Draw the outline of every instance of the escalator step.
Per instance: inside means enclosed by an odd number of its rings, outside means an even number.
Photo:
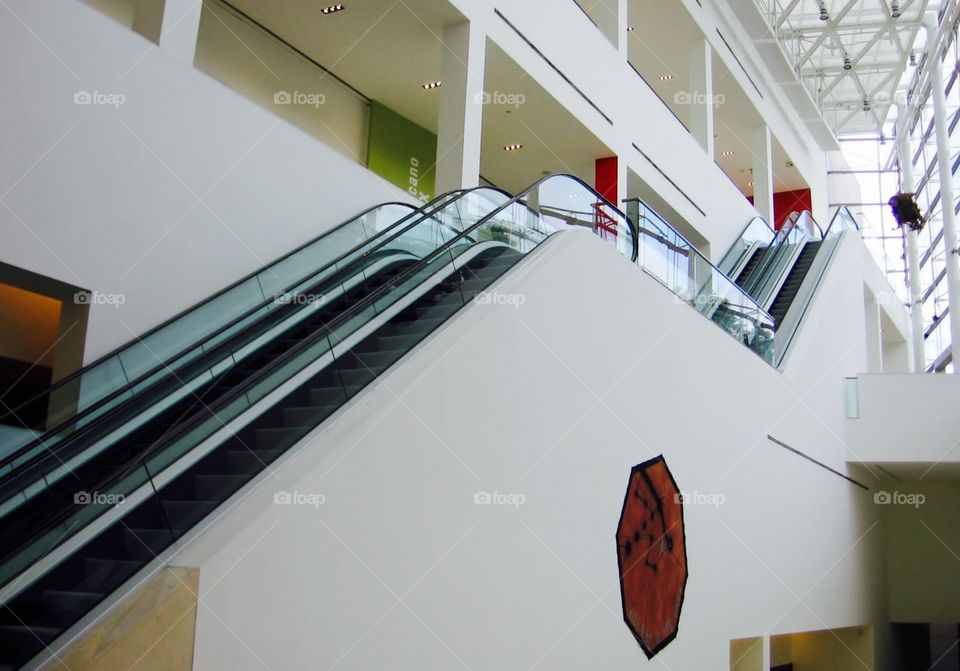
[[[172,540],[169,531],[162,529],[148,529],[132,528],[125,526],[123,533],[123,538],[125,553],[129,556],[137,556],[142,553],[159,554]]]
[[[342,387],[338,386],[336,387],[331,387],[313,388],[309,390],[309,397],[310,403],[317,406],[340,405],[346,401],[347,397]]]
[[[293,426],[314,426],[318,425],[335,412],[339,405],[319,405],[321,406],[298,407],[289,407],[283,409],[284,423]]]
[[[87,558],[84,561],[84,579],[74,586],[78,591],[109,593],[118,587],[141,568],[146,562],[121,559]]]
[[[374,371],[381,372],[398,360],[403,356],[404,352],[395,350],[387,351],[357,352],[353,353],[361,365]],[[405,326],[405,324],[397,326]]]
[[[212,474],[199,474],[193,476],[195,496],[201,500],[208,500],[221,501],[226,499],[251,479],[251,475],[241,474],[224,474],[220,475]]]
[[[3,651],[4,661],[14,661],[13,668],[27,661],[59,635],[62,631],[56,628],[41,626],[28,627],[20,625],[0,625],[0,647]]]
[[[225,452],[225,463],[226,467],[230,472],[243,473],[258,473],[277,458],[281,454],[281,450],[232,450]]]
[[[220,505],[221,501],[202,500],[198,501],[164,500],[161,503],[171,527],[178,536],[188,531]]]
[[[417,335],[422,336],[438,328],[449,317],[425,317],[417,319],[405,321],[399,321],[394,324],[392,335]]]
[[[342,369],[338,372],[345,387],[354,387],[363,386],[370,383],[376,376],[374,372],[366,368],[361,368],[357,369]]]
[[[422,339],[421,334],[414,334],[412,335],[405,335],[383,336],[378,337],[377,341],[381,349],[386,350],[399,350],[408,351]]]
[[[284,450],[296,443],[303,436],[310,431],[311,427],[306,427],[299,426],[295,427],[277,427],[259,428],[255,429],[255,439],[258,450]]]

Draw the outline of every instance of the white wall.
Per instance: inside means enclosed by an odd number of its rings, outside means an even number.
[[[12,0],[7,4],[30,28],[8,17],[0,22],[0,42],[13,57],[0,62],[0,82],[5,92],[0,121],[6,135],[1,159],[0,260],[100,293],[125,295],[123,306],[95,305],[91,308],[86,360],[91,360],[367,207],[388,200],[409,200],[407,196],[344,156],[204,75],[171,59],[141,37],[92,8],[72,0]],[[127,100],[119,107],[74,104],[74,94],[81,91],[123,94]]]
[[[957,410],[960,399],[960,379],[952,375],[884,375],[860,375],[857,380],[860,418],[847,420],[846,435],[850,445],[850,461],[886,463],[960,464],[960,415]]]
[[[957,523],[957,512],[960,508],[960,493],[955,483],[924,482],[889,483],[889,491],[923,496],[922,505],[893,504],[882,506],[884,523],[889,531],[886,551],[888,578],[890,586],[889,609],[891,621],[902,622],[960,623],[960,561],[956,558],[960,550],[960,527]]]
[[[677,669],[727,669],[731,639],[880,622],[884,606],[882,539],[871,494],[765,440],[768,433],[844,471],[841,429],[843,374],[864,358],[862,338],[799,339],[797,347],[837,366],[781,374],[589,235],[561,234],[502,281],[497,292],[524,296],[523,306],[472,305],[364,396],[316,433],[173,561],[200,568],[202,593],[195,658],[196,669],[315,668],[502,668],[609,669],[643,666],[643,654],[622,621],[614,537],[630,467],[663,452],[677,481],[686,492],[726,497],[722,505],[687,505],[685,512],[690,574],[678,638],[650,666]],[[476,506],[473,497],[478,490],[523,494],[522,507]],[[321,507],[274,505],[275,491],[324,494]],[[836,315],[839,291],[831,291],[817,306]],[[839,412],[817,412],[818,400]],[[829,273],[829,289],[844,273]]]
[[[625,160],[628,168],[660,194],[687,223],[709,239],[712,256],[719,260],[756,213],[755,209],[655,94],[637,75],[618,51],[573,2],[555,2],[547,13],[537,3],[514,3],[497,7],[535,46],[613,121],[609,124],[493,12],[494,4],[491,0],[450,0],[471,21],[478,23],[494,42],[531,75],[533,79],[577,117],[580,122]],[[635,144],[705,212],[705,217],[644,158],[631,146]]]
[[[260,29],[228,9],[217,0],[206,0],[204,4],[195,63],[196,67],[280,117],[315,137],[331,148],[362,164],[366,164],[368,109],[366,101],[356,93]],[[296,94],[303,104],[275,104],[275,95],[282,92]]]

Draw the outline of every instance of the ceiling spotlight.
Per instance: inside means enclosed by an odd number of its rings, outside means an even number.
[[[427,82],[421,85],[424,90],[430,90],[438,88],[442,86],[442,82],[438,80],[434,81]]]
[[[633,26],[628,26],[626,30],[628,31],[626,32],[631,32],[635,31],[635,27]]]
[[[321,10],[322,14],[326,15],[341,11],[345,9],[344,4],[336,4],[325,7]]]
[[[820,0],[819,6],[820,8],[820,20],[825,22],[829,20],[829,15],[826,4],[825,0]]]
[[[735,151],[731,150],[727,150],[722,152],[721,151],[721,156],[724,157],[730,157],[734,155],[735,155]]]
[[[846,71],[850,71],[852,68],[852,62],[849,56],[845,54],[843,61],[843,69]]]
[[[901,17],[901,10],[899,0],[892,0],[891,10],[892,18],[897,19]]]
[[[871,104],[869,98],[865,96],[863,100],[863,111],[868,113],[871,109]]]
[[[672,74],[664,74],[658,78],[662,81],[669,81],[674,79],[674,75]]]
[[[515,144],[509,144],[505,146],[504,145],[504,150],[508,152],[519,150],[523,148],[522,144],[513,143]]]

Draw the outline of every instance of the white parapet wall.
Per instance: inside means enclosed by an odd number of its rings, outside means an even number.
[[[846,433],[850,448],[849,461],[859,462],[897,464],[960,465],[960,414],[957,410],[960,399],[960,378],[953,375],[908,375],[882,374],[858,376],[856,381],[859,417],[848,421]],[[927,469],[921,468],[918,475]]]
[[[380,202],[412,199],[358,164],[185,63],[181,63],[124,26],[77,0],[12,0],[0,9],[0,39],[10,57],[0,62],[0,81],[5,95],[0,114],[5,146],[0,158],[0,260],[98,293],[124,300],[91,304],[85,360],[96,358],[366,208]]]
[[[606,246],[586,234],[567,233],[557,236],[492,288],[494,299],[467,308],[350,405],[308,437],[173,558],[172,563],[201,569],[195,664],[196,669],[323,668],[622,669],[643,667],[646,659],[622,620],[614,536],[631,467],[661,453],[691,502],[684,507],[690,572],[678,636],[649,666],[676,669],[727,669],[731,639],[883,623],[886,599],[879,510],[871,492],[767,440],[770,434],[845,474],[864,477],[846,469],[843,441],[843,379],[864,364],[866,344],[847,308],[862,303],[862,282],[847,286],[861,259],[859,245],[842,245],[813,313],[819,329],[830,316],[838,327],[829,338],[798,336],[795,371],[778,372]]]

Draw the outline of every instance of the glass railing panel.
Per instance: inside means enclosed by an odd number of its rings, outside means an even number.
[[[168,441],[153,443],[141,457],[141,466],[107,486],[108,493],[128,493],[147,482],[155,491],[197,457],[195,450],[220,431],[226,436],[227,425],[236,420],[243,422],[245,413],[300,373],[314,374],[324,369],[333,360],[334,350],[344,351],[351,336],[361,337],[375,328],[388,310],[404,298],[414,296],[450,275],[449,271],[469,256],[469,252],[481,245],[505,245],[528,252],[558,229],[548,224],[555,215],[542,215],[521,201],[506,202],[502,195],[479,194],[470,202],[463,202],[411,226],[410,234],[397,235],[383,246],[404,254],[418,256],[419,260],[391,284],[383,286],[337,318],[334,327],[353,322],[353,329],[343,333],[338,342],[330,328],[318,331],[314,337],[302,341],[270,364],[251,375],[213,405],[170,432]],[[34,540],[6,562],[4,568],[15,566],[36,545],[43,553],[86,526],[104,511],[83,508],[68,510],[62,528],[39,530]],[[633,254],[632,245],[622,245],[621,236],[630,239],[629,221],[612,217],[616,240],[607,239]],[[221,370],[210,368],[210,376]],[[59,538],[52,544],[44,539]],[[206,443],[212,447],[219,439]]]
[[[750,222],[719,263],[718,268],[729,277],[735,277],[746,263],[752,251],[770,245],[776,234],[761,217],[756,217]]]
[[[783,226],[767,250],[761,262],[744,284],[744,288],[760,305],[765,305],[773,298],[773,294],[783,280],[785,273],[789,272],[792,262],[804,244],[812,238],[809,232],[811,219],[806,213],[801,215],[795,213]]]
[[[46,419],[41,429],[51,429],[92,407],[183,351],[266,298],[265,286],[270,289],[297,281],[302,269],[317,268],[312,263],[344,253],[357,243],[368,239],[414,211],[413,207],[397,204],[388,204],[364,214],[275,263],[257,275],[249,278],[190,310],[174,320],[124,347],[109,357],[72,376],[33,401]],[[24,434],[12,438],[20,444],[3,446],[9,452],[29,442]]]
[[[782,362],[793,341],[829,266],[831,260],[845,232],[859,235],[859,228],[854,218],[847,208],[838,208],[824,235],[813,262],[797,292],[788,311],[778,329],[775,359],[775,364],[779,366]]]
[[[645,271],[663,284],[675,294],[769,362],[772,358],[773,320],[758,304],[658,214],[641,201],[630,201],[630,212],[636,217],[640,248],[638,262]]]
[[[80,530],[85,528],[104,514],[118,509],[122,512],[123,507],[139,489],[149,482],[149,477],[144,465],[133,463],[112,482],[99,487],[95,491],[79,490],[73,493],[76,505],[60,520],[18,548],[16,552],[6,558],[0,565],[0,585],[4,585],[43,558]],[[37,496],[44,496],[46,492],[40,492]]]

